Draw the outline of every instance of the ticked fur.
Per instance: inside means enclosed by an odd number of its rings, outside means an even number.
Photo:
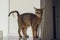
[[[27,32],[27,28],[31,26],[33,35],[33,38],[37,38],[38,36],[37,31],[38,27],[41,22],[42,18],[43,9],[38,9],[34,7],[35,11],[35,14],[31,13],[25,13],[21,15],[20,15],[18,11],[11,11],[8,16],[12,15],[11,14],[11,13],[15,13],[16,12],[18,17],[17,21],[18,19],[18,31],[19,37],[22,37],[20,32],[21,32],[22,29],[23,35],[26,37],[30,37],[28,36],[26,30]]]

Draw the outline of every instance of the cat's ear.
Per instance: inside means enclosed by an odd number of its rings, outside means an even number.
[[[40,10],[42,14],[43,12],[45,9],[46,8],[41,8]]]
[[[34,7],[32,7],[36,10],[38,8]]]
[[[45,9],[46,8],[43,8],[39,9],[43,12]]]
[[[41,8],[41,10],[44,10],[46,8]]]

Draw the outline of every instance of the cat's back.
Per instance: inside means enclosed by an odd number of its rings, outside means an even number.
[[[25,13],[20,16],[25,17],[36,17],[38,16],[32,13]]]
[[[31,22],[36,21],[37,17],[38,16],[32,13],[25,13],[21,15],[22,24],[23,23],[30,24]]]
[[[20,15],[26,15],[30,14],[30,15],[34,13],[24,13]]]

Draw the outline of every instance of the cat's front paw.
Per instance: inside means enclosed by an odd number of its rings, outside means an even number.
[[[28,34],[27,36],[23,36],[26,38],[29,38]]]
[[[23,37],[20,35],[19,38],[20,39]]]
[[[28,38],[29,38],[28,34],[27,37]]]
[[[36,36],[36,38],[39,38],[39,36]]]
[[[33,38],[40,38],[38,36],[34,36]]]

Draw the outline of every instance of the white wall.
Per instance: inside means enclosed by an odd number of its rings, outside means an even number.
[[[7,36],[8,32],[8,15],[7,17],[8,13],[8,0],[0,0],[0,30],[4,31],[3,32],[3,35],[4,37]]]
[[[29,12],[34,13],[34,8],[32,7],[40,8],[40,0],[10,0],[10,11],[14,10],[18,10],[20,14],[21,14],[25,12]],[[14,34],[17,35],[18,33],[17,32],[18,26],[17,22],[17,18],[16,13],[14,18],[11,14],[10,19],[10,24],[9,29],[10,27],[9,32],[10,34]],[[32,32],[31,28],[29,28],[28,30],[28,34],[31,38],[32,36],[32,34],[31,36]]]
[[[3,36],[5,37],[6,36],[8,35],[8,16],[7,15],[8,15],[8,10],[10,9],[8,8],[8,0],[0,0],[0,30],[2,30],[3,31]],[[48,11],[48,12],[46,11],[46,14],[47,16],[45,16],[46,19],[45,19],[45,26],[46,28],[44,28],[45,31],[44,31],[44,38],[52,38],[52,19],[51,18],[52,18],[52,13],[50,14],[49,12],[52,12],[52,11]],[[51,7],[51,3],[49,5],[50,5],[50,6],[48,6],[48,9],[45,9],[48,10],[49,9],[49,7]],[[49,4],[47,3],[47,0],[46,0],[46,4]],[[49,20],[49,23],[46,20]],[[48,33],[51,33],[51,34],[48,34]],[[50,10],[52,10],[51,8]],[[50,17],[48,17],[49,15]],[[49,0],[48,1],[50,2]],[[46,6],[47,7],[47,6]],[[19,8],[18,8],[19,9]],[[49,13],[49,14],[48,13]],[[50,19],[49,18],[50,18]],[[48,24],[48,25],[47,25]],[[48,34],[48,35],[47,35]]]

